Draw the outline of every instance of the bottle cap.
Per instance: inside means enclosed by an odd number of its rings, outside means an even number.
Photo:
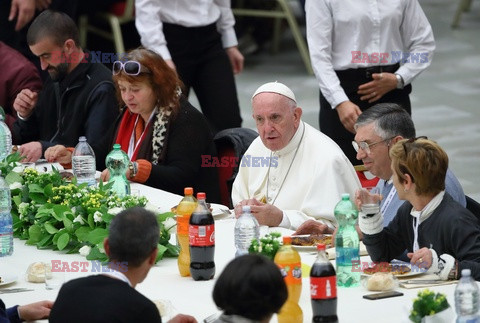
[[[197,199],[200,200],[200,199],[205,200],[206,198],[206,193],[202,192],[198,192],[197,195]]]
[[[120,149],[121,149],[121,145],[117,143],[113,145],[113,149],[117,150]]]
[[[84,136],[80,136],[79,139],[79,141],[86,141],[86,137]]]
[[[242,207],[242,213],[251,213],[251,207],[248,205],[246,205]]]
[[[326,248],[325,244],[319,244],[318,243],[317,248],[318,251],[323,250],[323,251],[327,249]]]
[[[462,277],[467,276],[465,277],[471,276],[471,270],[467,268],[466,269],[462,269],[461,274]]]
[[[342,199],[349,199],[350,198],[350,194],[348,193],[344,193],[341,195]]]
[[[184,194],[187,195],[193,195],[193,188],[191,187],[185,187],[184,190]]]
[[[283,244],[286,245],[291,245],[292,240],[291,236],[283,236]]]

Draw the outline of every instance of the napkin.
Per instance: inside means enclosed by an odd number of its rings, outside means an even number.
[[[366,247],[363,243],[364,242],[360,241],[359,248],[359,254],[360,256],[364,256],[368,255],[368,253]],[[326,252],[329,260],[332,260],[336,258],[335,249],[335,247],[331,247],[333,248],[326,249]]]
[[[448,280],[446,281],[440,280],[439,276],[432,274],[421,274],[415,277],[402,277],[396,276],[401,279],[399,279],[399,286],[407,289],[422,288],[445,285],[455,284],[459,282],[456,280]],[[408,283],[408,281],[414,281],[416,280],[427,281],[431,280],[431,282],[425,283]]]

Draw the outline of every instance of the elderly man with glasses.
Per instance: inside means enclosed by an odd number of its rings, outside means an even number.
[[[13,126],[14,143],[20,145],[19,150],[25,161],[34,162],[41,158],[48,148],[57,144],[73,147],[77,144],[79,136],[85,136],[92,147],[96,151],[104,134],[116,119],[119,113],[118,103],[116,99],[111,73],[103,64],[90,62],[89,53],[84,52],[79,46],[79,33],[75,23],[70,17],[63,13],[46,10],[39,15],[33,22],[28,31],[27,41],[33,54],[39,57],[42,69],[47,71],[49,75],[41,91],[37,93],[25,88],[17,96],[13,105],[18,117]]]
[[[416,137],[416,131],[412,120],[409,114],[397,104],[391,103],[382,103],[369,108],[360,115],[355,124],[355,128],[356,132],[355,139],[352,143],[354,148],[357,152],[357,159],[362,161],[368,171],[380,178],[377,187],[379,187],[383,196],[381,203],[381,209],[384,219],[384,226],[387,226],[394,217],[398,209],[404,201],[400,200],[394,187],[392,179],[391,160],[389,155],[389,151],[392,145],[403,139],[411,139]],[[453,198],[463,206],[467,205],[462,187],[453,173],[448,169],[445,180],[446,190]]]
[[[393,103],[380,103],[366,110],[360,115],[355,124],[356,135],[352,144],[357,153],[357,159],[362,161],[367,170],[374,175],[380,178],[377,187],[379,187],[383,197],[381,204],[381,213],[383,214],[384,226],[388,225],[396,215],[398,208],[405,202],[400,200],[397,193],[392,180],[391,160],[389,155],[389,151],[392,145],[398,141],[404,139],[411,139],[416,137],[416,131],[412,120],[409,114],[397,104]],[[449,169],[446,174],[445,182],[446,190],[453,198],[463,206],[466,206],[466,199],[462,188],[458,180]],[[316,233],[322,228],[319,223],[312,221],[307,221],[297,229],[297,234]]]

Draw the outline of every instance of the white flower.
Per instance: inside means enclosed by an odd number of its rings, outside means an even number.
[[[175,219],[171,217],[169,217],[164,221],[161,223],[164,225],[165,229],[167,229],[169,234],[172,234],[176,232],[176,225],[177,223]]]
[[[144,208],[149,211],[154,212],[152,213],[157,214],[159,210],[159,208],[158,207],[154,205],[149,202],[147,202]]]
[[[72,213],[75,214],[76,214],[76,206],[73,206],[71,209]]]
[[[19,182],[15,182],[9,185],[10,190],[13,190],[18,188],[22,188],[22,184]]]
[[[81,224],[81,225],[85,224],[85,223],[82,217],[80,216],[82,215],[78,215],[73,221],[73,223],[77,222]]]
[[[103,246],[102,244],[102,246],[98,245],[97,245],[99,252],[103,253],[104,254],[105,254],[105,250]]]
[[[78,198],[81,198],[82,196],[83,195],[79,192],[74,195]]]
[[[90,252],[91,250],[91,247],[86,245],[79,249],[80,256],[81,255],[86,257]]]
[[[94,222],[101,222],[103,221],[102,217],[102,213],[98,211],[97,210],[94,214]]]
[[[116,207],[113,208],[108,210],[108,213],[112,215],[116,215],[122,211],[124,210],[124,208]]]

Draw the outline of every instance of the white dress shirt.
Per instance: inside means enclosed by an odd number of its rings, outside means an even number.
[[[217,30],[221,34],[223,47],[226,48],[232,47],[237,45],[237,40],[234,28],[235,21],[232,13],[230,0],[135,0],[136,27],[141,37],[141,42],[143,46],[152,50],[158,53],[166,60],[171,58],[164,35],[162,22],[180,25],[186,27],[201,27],[216,23]]]
[[[333,108],[348,99],[334,70],[396,64],[399,59],[401,66],[395,73],[401,75],[405,84],[409,84],[412,80],[431,64],[435,44],[432,29],[417,0],[306,0],[307,39],[313,68],[322,93]],[[403,56],[399,52],[419,55],[414,59],[410,56]],[[365,54],[369,58],[362,61]]]
[[[246,152],[244,156],[274,158],[269,171],[268,164],[254,165],[241,162],[232,190],[232,200],[235,205],[243,200],[254,198],[261,201],[265,196],[268,202],[283,211],[283,219],[279,226],[294,230],[308,219],[316,219],[326,224],[331,228],[336,227],[336,220],[333,213],[336,204],[341,198],[341,193],[349,193],[352,198],[356,190],[360,187],[360,183],[353,167],[338,145],[325,135],[302,121],[295,134],[287,146],[278,151],[273,152],[263,145],[260,136],[254,140]],[[296,155],[291,168],[289,167],[296,153]],[[302,140],[301,138],[304,128],[305,132]]]

